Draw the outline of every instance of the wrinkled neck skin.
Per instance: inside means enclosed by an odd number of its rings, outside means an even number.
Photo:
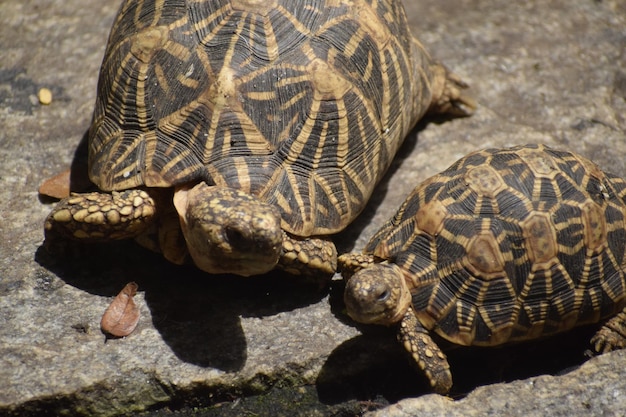
[[[174,202],[190,255],[198,268],[212,274],[232,274],[247,276],[262,274],[270,271],[276,266],[282,250],[283,236],[280,213],[276,207],[269,205],[252,196],[238,190],[199,183],[192,188],[181,187],[175,190]]]

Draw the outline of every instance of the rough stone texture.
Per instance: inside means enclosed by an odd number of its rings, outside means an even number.
[[[606,355],[584,364],[578,369],[562,376],[542,376],[525,380],[520,380],[507,384],[498,384],[478,388],[462,400],[452,401],[448,398],[434,394],[401,401],[382,410],[366,413],[365,417],[409,417],[418,415],[422,417],[454,417],[524,416],[528,417],[559,416],[624,416],[626,412],[626,383],[623,379],[622,370],[616,367],[616,361],[626,361],[626,352],[622,351],[611,355]]]
[[[118,414],[161,404],[210,404],[265,392],[273,387],[313,386],[321,408],[357,400],[357,411],[428,393],[421,378],[411,370],[388,330],[367,327],[357,328],[342,315],[341,284],[337,281],[328,296],[283,275],[246,279],[207,276],[191,268],[175,267],[131,243],[78,248],[64,257],[51,257],[41,248],[43,220],[51,208],[37,199],[38,183],[70,165],[76,146],[88,127],[94,100],[97,72],[118,0],[42,0],[38,1],[4,0],[0,5],[0,234],[0,413]],[[412,134],[366,212],[336,240],[341,250],[359,249],[418,182],[443,169],[463,155],[478,148],[540,142],[581,153],[613,172],[626,176],[626,4],[622,1],[530,1],[412,0],[406,4],[411,23],[431,52],[469,82],[480,107],[472,118],[424,123]],[[458,351],[450,354],[456,384],[454,396],[470,395],[456,402],[433,395],[406,401],[378,415],[411,415],[429,404],[435,415],[534,415],[555,406],[555,415],[624,415],[626,355],[619,353],[593,359],[578,370],[559,377],[546,376],[510,384],[488,384],[562,371],[583,362],[588,333],[568,341],[529,345],[487,353]],[[126,339],[105,341],[98,328],[100,316],[113,296],[131,279],[139,283],[142,318],[136,332]],[[51,105],[41,106],[35,97],[40,87],[48,87],[54,95]],[[527,406],[517,412],[513,403]]]

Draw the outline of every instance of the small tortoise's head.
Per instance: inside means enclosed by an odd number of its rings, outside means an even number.
[[[403,274],[398,265],[386,264],[376,264],[356,272],[347,282],[344,294],[344,300],[350,317],[361,323],[389,325],[399,322],[405,314],[411,303],[411,295]]]
[[[208,185],[201,183],[190,189],[179,189],[175,192],[174,203],[179,215],[182,228],[190,255],[198,268],[210,273],[229,273],[245,276],[265,273],[273,269],[277,263],[282,250],[283,236],[280,213],[276,207],[269,205],[250,195],[238,190]]]

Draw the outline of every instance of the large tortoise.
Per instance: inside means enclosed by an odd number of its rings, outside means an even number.
[[[431,333],[458,345],[492,346],[538,338],[567,330],[576,326],[608,320],[592,339],[594,350],[601,352],[624,347],[626,343],[626,290],[624,269],[626,260],[626,181],[601,171],[595,164],[578,155],[538,145],[528,145],[507,149],[491,149],[472,153],[420,185],[411,193],[395,215],[373,237],[362,254],[342,255],[338,262],[348,280],[344,296],[349,315],[359,322],[397,325],[399,340],[425,373],[435,391],[445,394],[451,388],[452,378],[446,358],[432,338]]]
[[[277,265],[292,273],[331,274],[336,268],[336,249],[326,236],[341,230],[359,214],[412,126],[427,112],[466,114],[473,104],[459,92],[466,85],[430,57],[409,31],[404,10],[399,0],[164,0],[128,0],[123,3],[112,28],[100,74],[96,106],[88,138],[90,178],[101,191],[89,194],[76,194],[60,202],[46,220],[46,237],[60,236],[88,240],[109,240],[137,237],[175,263],[183,263],[189,253],[197,267],[211,273],[234,273],[246,276],[267,272]]]

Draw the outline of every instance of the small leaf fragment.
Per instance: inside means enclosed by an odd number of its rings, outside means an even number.
[[[129,282],[114,299],[104,313],[101,320],[101,330],[106,334],[116,337],[124,337],[133,332],[137,325],[139,320],[139,308],[135,303],[133,297],[137,294],[138,285],[134,282]]]
[[[70,178],[71,174],[70,169],[68,169],[52,177],[45,180],[41,185],[38,190],[39,194],[59,199],[69,197],[70,193]]]

